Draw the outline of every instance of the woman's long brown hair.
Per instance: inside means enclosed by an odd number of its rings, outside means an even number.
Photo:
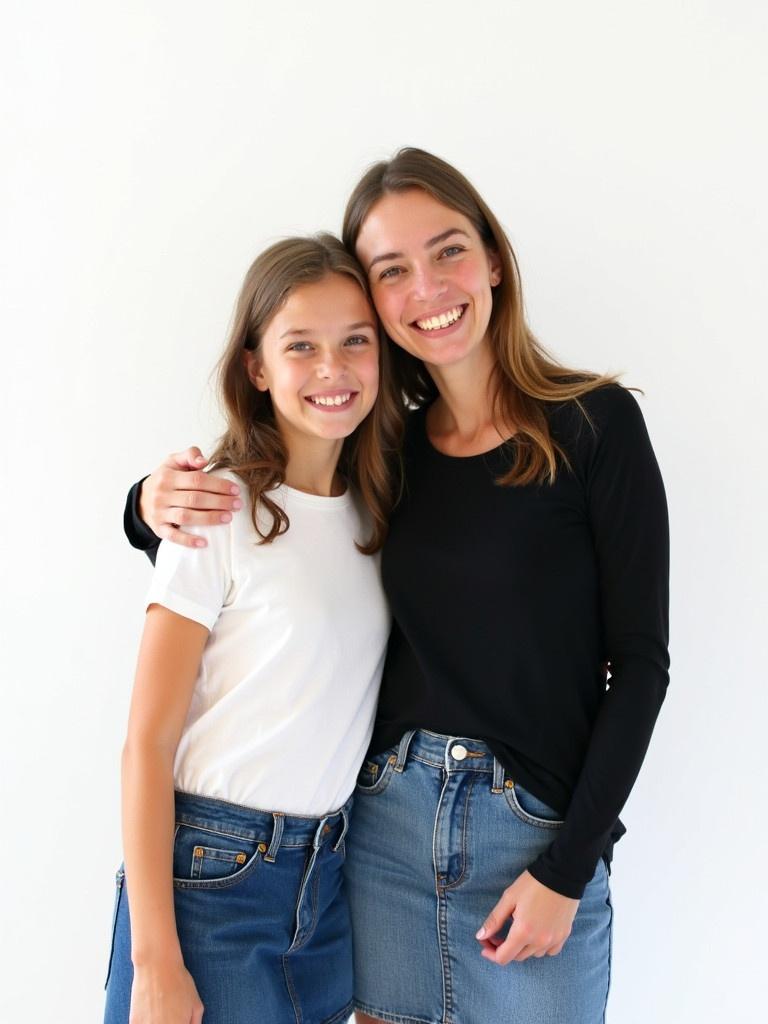
[[[519,270],[512,246],[503,228],[472,184],[453,166],[424,150],[409,147],[399,150],[391,160],[379,162],[368,170],[352,193],[345,212],[342,236],[346,247],[354,253],[362,225],[374,205],[385,195],[419,188],[444,205],[461,213],[473,224],[488,249],[498,254],[502,265],[501,283],[494,287],[489,337],[494,355],[492,383],[492,417],[500,430],[511,424],[515,428],[514,445],[516,455],[511,469],[497,482],[508,485],[555,481],[559,457],[567,465],[567,458],[550,433],[546,408],[549,403],[575,400],[598,387],[615,382],[615,377],[566,368],[549,355],[537,340],[525,321]],[[423,362],[392,343],[392,361],[398,386],[411,405],[422,406],[437,398],[438,391]]]
[[[366,277],[358,262],[334,235],[323,233],[312,237],[287,239],[273,245],[256,258],[247,273],[237,302],[228,342],[218,366],[219,391],[227,426],[211,458],[216,467],[233,469],[248,485],[253,523],[262,543],[270,543],[290,526],[285,510],[271,497],[269,492],[284,481],[288,455],[274,417],[270,393],[257,390],[247,375],[244,350],[258,351],[265,327],[295,288],[338,274],[352,278],[370,301]],[[382,546],[394,497],[393,464],[401,443],[405,409],[392,379],[390,347],[381,336],[379,393],[374,408],[344,443],[338,467],[343,476],[358,489],[371,515],[372,535],[357,546],[363,553],[372,554]],[[272,516],[271,526],[265,530],[258,513],[261,506]]]

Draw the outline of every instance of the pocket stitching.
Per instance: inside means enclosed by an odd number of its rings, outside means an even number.
[[[561,828],[563,824],[563,820],[550,820],[537,817],[524,810],[518,801],[515,789],[514,783],[512,786],[505,785],[504,789],[504,793],[508,806],[516,816],[526,823],[533,827],[547,829],[557,829]]]
[[[390,754],[385,762],[372,786],[364,786],[358,781],[356,785],[356,793],[363,795],[375,795],[383,791],[387,786],[394,772],[395,765],[397,760],[396,755]]]
[[[256,844],[256,849],[252,855],[238,871],[220,878],[205,879],[174,876],[172,880],[175,889],[209,889],[224,888],[242,881],[255,870],[262,856],[263,851],[259,847],[257,839],[248,839],[249,843]],[[209,834],[218,835],[241,843],[245,841],[242,836],[231,835],[227,833],[201,827],[188,822],[182,821],[177,823],[174,840],[176,840],[180,827],[190,828]],[[217,851],[223,853],[228,851]]]

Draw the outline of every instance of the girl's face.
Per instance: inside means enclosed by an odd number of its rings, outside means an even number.
[[[375,314],[359,285],[350,276],[332,273],[320,281],[296,287],[262,332],[262,342],[258,352],[246,352],[246,364],[251,381],[260,390],[270,393],[277,424],[288,446],[309,438],[337,441],[350,435],[370,412],[377,395],[379,375],[379,346]]]
[[[444,205],[419,188],[404,192],[387,194],[374,205],[363,223],[356,245],[357,254],[368,275],[375,305],[387,334],[401,347],[427,364],[437,367],[460,363],[485,343],[492,306],[492,287],[501,280],[501,264],[497,254],[488,250],[472,223],[460,213]]]

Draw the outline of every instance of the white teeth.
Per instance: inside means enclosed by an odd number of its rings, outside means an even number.
[[[457,321],[462,316],[463,312],[462,307],[455,307],[445,313],[422,320],[415,321],[421,330],[433,330],[443,328]]]
[[[313,404],[325,406],[339,406],[344,404],[350,400],[351,393],[345,393],[341,395],[331,396],[310,396],[310,399]]]

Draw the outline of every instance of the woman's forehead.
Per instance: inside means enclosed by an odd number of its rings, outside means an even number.
[[[442,235],[454,228],[472,236],[476,233],[468,218],[456,210],[442,203],[421,189],[412,189],[404,192],[387,193],[373,205],[363,222],[356,245],[357,251],[367,269],[371,260],[382,255],[403,253],[412,248],[424,248],[437,243]]]

